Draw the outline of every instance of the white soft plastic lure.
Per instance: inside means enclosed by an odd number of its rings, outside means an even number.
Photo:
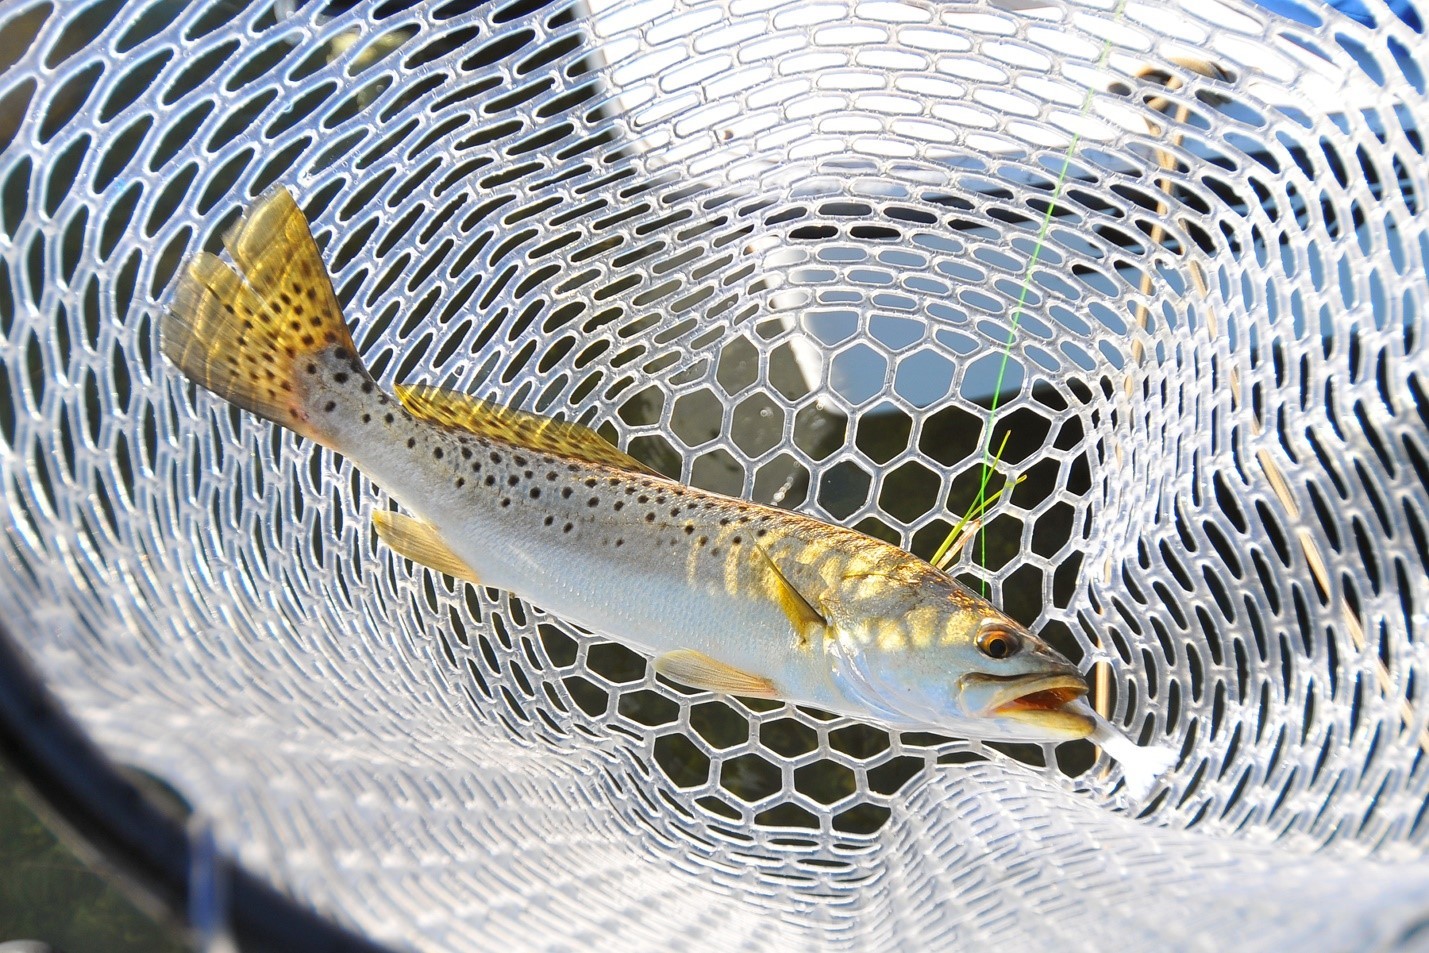
[[[189,378],[223,398],[345,455],[410,513],[379,512],[376,531],[399,554],[455,577],[508,590],[576,623],[655,655],[657,671],[682,684],[727,694],[782,699],[907,729],[931,730],[981,739],[1054,742],[1091,737],[1123,762],[1128,780],[1143,793],[1168,762],[1161,750],[1139,748],[1104,724],[1081,700],[1088,686],[1071,663],[989,603],[920,559],[866,535],[799,515],[685,486],[653,472],[589,430],[428,387],[397,387],[395,400],[378,387],[359,358],[304,217],[287,191],[278,189],[258,202],[225,240],[237,269],[206,253],[191,259],[160,330],[163,351]]]

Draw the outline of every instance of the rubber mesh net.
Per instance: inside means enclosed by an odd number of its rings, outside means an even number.
[[[1429,511],[1425,65],[1420,15],[1368,0],[1350,16],[1319,5],[1159,4],[727,0],[315,3],[0,2],[0,471],[7,510],[0,606],[52,688],[108,752],[181,790],[241,862],[341,922],[402,948],[707,949],[1373,949],[1426,944]],[[987,492],[1006,490],[954,569],[1083,663],[1111,719],[1141,741],[1177,747],[1180,763],[1144,801],[1128,800],[1117,768],[1084,742],[1048,749],[889,732],[843,717],[692,692],[657,679],[646,659],[499,592],[460,586],[379,548],[368,521],[382,497],[343,460],[199,393],[158,357],[155,324],[184,257],[217,241],[254,196],[285,183],[308,211],[363,354],[384,384],[423,380],[593,425],[639,458],[681,480],[849,524],[929,556],[976,496],[987,448],[1004,447]]]

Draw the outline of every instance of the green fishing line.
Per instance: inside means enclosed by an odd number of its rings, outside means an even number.
[[[995,431],[1003,384],[1011,351],[1030,290],[1034,272],[1046,241],[1053,215],[1063,191],[1073,157],[1080,143],[1081,132],[1074,130],[1055,183],[1051,199],[1043,216],[1031,257],[1025,270],[1019,295],[1000,361],[989,413],[982,463],[982,473],[976,500],[960,525],[964,525],[973,513],[981,514],[988,506],[987,489],[996,462],[1000,461],[1001,449],[995,460],[990,449]],[[1095,84],[1088,84],[1078,115],[1079,120],[1089,112],[1096,90]],[[1112,41],[1109,35],[1105,40],[1096,66],[1097,72],[1104,69],[1110,57]],[[980,566],[987,569],[986,535],[980,528],[973,531],[978,534]],[[1120,23],[1127,0],[1118,0],[1113,12],[1112,24]],[[953,533],[938,552],[944,552],[953,541]],[[987,595],[987,584],[984,578],[980,583],[982,594]]]

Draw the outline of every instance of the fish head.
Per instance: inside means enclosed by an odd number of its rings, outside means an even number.
[[[1087,694],[1088,684],[1074,664],[1029,631],[1007,618],[985,617],[970,634],[971,652],[959,645],[953,665],[966,667],[955,679],[957,703],[965,715],[987,725],[981,738],[1008,740],[1058,742],[1087,738],[1095,728],[1095,721],[1085,713],[1084,706],[1075,704]]]
[[[919,585],[916,590],[890,593],[881,606],[843,620],[829,651],[835,655],[835,681],[844,694],[895,727],[934,731],[987,740],[1042,742],[1061,742],[1089,737],[1096,725],[1079,700],[1088,692],[1087,682],[1073,663],[984,599],[940,573],[941,578]]]

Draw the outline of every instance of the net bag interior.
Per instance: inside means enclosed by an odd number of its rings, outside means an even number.
[[[401,949],[1098,949],[1383,950],[1429,946],[1429,704],[1429,495],[1425,45],[1420,12],[1371,0],[1345,13],[1320,4],[1147,3],[705,0],[332,3],[0,0],[0,472],[6,509],[0,609],[49,685],[108,755],[171,783],[243,865],[340,923]],[[689,691],[656,677],[648,659],[516,599],[426,571],[378,545],[369,517],[386,502],[345,460],[197,391],[159,356],[155,328],[183,259],[218,242],[250,201],[286,184],[309,215],[362,354],[383,385],[423,380],[587,424],[670,477],[862,529],[928,557],[975,497],[986,447],[1010,435],[990,486],[1007,490],[954,570],[1100,677],[1110,718],[1139,741],[1175,747],[1178,763],[1146,798],[1129,797],[1118,767],[1083,741],[1055,748],[894,733],[846,717]]]

